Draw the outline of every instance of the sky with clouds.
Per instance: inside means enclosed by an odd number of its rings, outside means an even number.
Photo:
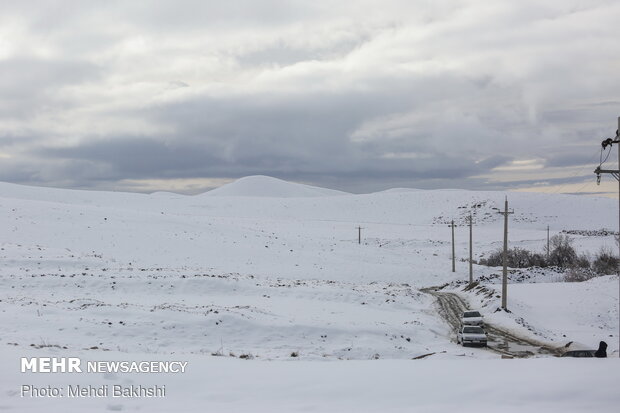
[[[607,175],[599,188],[592,170],[599,164],[601,139],[615,136],[620,108],[620,4],[617,0],[479,1],[360,0],[348,2],[288,0],[202,1],[0,1],[0,180],[21,184],[104,190],[200,192],[243,176],[258,174],[354,192],[369,192],[395,187],[533,190],[552,192],[616,192],[617,184]],[[615,147],[605,167],[618,167]]]

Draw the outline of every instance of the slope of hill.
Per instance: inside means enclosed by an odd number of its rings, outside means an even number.
[[[565,230],[579,231],[615,228],[617,204],[613,199],[558,195],[448,190],[383,192],[372,194],[331,196],[333,192],[261,177],[249,177],[220,190],[235,195],[227,196],[209,193],[193,196],[160,193],[153,195],[40,188],[0,184],[0,205],[5,213],[0,215],[0,242],[30,248],[37,245],[47,248],[71,251],[75,254],[97,254],[115,262],[150,267],[171,267],[212,268],[219,271],[293,278],[310,278],[371,281],[377,278],[402,282],[433,280],[448,266],[450,234],[447,223],[454,219],[459,226],[456,231],[458,257],[467,257],[466,219],[471,212],[475,222],[475,257],[500,247],[502,236],[501,210],[506,194],[515,213],[510,218],[510,240],[513,245],[541,250],[546,242],[546,226],[550,226],[552,234]],[[615,246],[612,236],[598,237],[576,235],[576,245],[584,251],[594,252],[602,245]],[[247,191],[262,189],[274,196],[249,196]],[[357,226],[362,226],[363,247],[357,245]],[[413,276],[410,268],[418,269]],[[304,192],[314,196],[303,197]]]
[[[132,353],[141,351],[213,353],[221,347],[236,354],[246,352],[266,358],[283,358],[298,350],[306,358],[371,358],[376,354],[389,358],[411,358],[437,349],[450,357],[463,351],[451,343],[451,333],[434,311],[431,298],[418,292],[418,288],[467,279],[468,233],[464,225],[470,212],[474,215],[474,258],[500,247],[502,240],[501,210],[506,194],[515,213],[510,218],[510,245],[543,250],[548,224],[554,234],[562,230],[593,230],[615,227],[617,206],[614,200],[559,195],[441,190],[391,191],[372,194],[332,196],[334,192],[253,176],[222,189],[222,195],[185,196],[161,193],[153,195],[67,190],[0,185],[0,226],[5,229],[0,233],[0,314],[12,315],[4,320],[0,338],[21,345],[52,343],[74,349],[86,346],[122,349]],[[614,246],[613,235],[589,235],[585,232],[574,235],[578,250],[594,252],[603,245]],[[453,219],[460,225],[456,230],[457,272],[450,272],[451,240],[447,223]],[[498,271],[493,268],[475,266],[475,277],[490,276]],[[586,294],[586,303],[600,293],[597,288]],[[250,191],[268,191],[270,196],[250,196]],[[489,357],[485,352],[471,351],[473,357]],[[358,226],[362,227],[362,243],[358,244]]]
[[[307,185],[293,183],[270,177],[257,175],[241,178],[233,182],[207,192],[203,196],[263,197],[286,198],[297,198],[320,197],[346,195],[347,193],[339,191]]]

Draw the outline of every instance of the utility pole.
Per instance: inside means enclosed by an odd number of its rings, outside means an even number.
[[[506,195],[505,204],[505,210],[502,212],[498,212],[504,216],[504,235],[503,258],[503,265],[502,288],[502,307],[505,311],[507,308],[507,262],[508,240],[508,215],[514,213],[514,211],[508,211],[508,204],[507,197]]]
[[[620,169],[617,170],[607,170],[601,169],[602,164],[596,168],[594,172],[597,176],[597,184],[600,184],[601,174],[606,173],[610,174],[618,181],[619,185],[618,189],[619,191],[619,237],[620,235]],[[609,138],[605,140],[601,143],[603,150],[608,146],[612,146],[613,143],[620,144],[620,117],[618,117],[618,128],[616,132],[615,138]],[[619,255],[617,261],[617,271],[619,282],[619,302],[618,300],[619,328],[620,326],[620,238],[618,241]],[[620,145],[618,145],[618,164],[620,168]],[[620,327],[618,336],[619,344],[619,358],[620,356]]]
[[[457,226],[453,223],[455,222],[452,220],[450,226],[452,230],[452,272],[455,272],[455,241],[454,228]]]
[[[360,226],[357,227],[358,231],[358,244],[362,245],[361,244],[361,231],[362,227]]]
[[[550,246],[549,229],[549,224],[547,227],[547,251],[546,249],[547,255],[547,263],[549,260],[550,250]]]
[[[473,282],[473,246],[472,225],[472,216],[470,212],[469,219],[469,284],[471,285]]]

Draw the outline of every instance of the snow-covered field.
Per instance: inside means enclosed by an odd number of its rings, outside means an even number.
[[[514,276],[508,292],[510,313],[496,312],[499,269],[474,266],[475,276],[487,279],[481,289],[465,292],[453,282],[468,279],[468,231],[465,217],[474,213],[474,254],[477,259],[502,246],[502,205],[506,195],[515,214],[510,216],[510,244],[542,252],[548,224],[552,232],[617,228],[617,200],[546,194],[397,189],[373,194],[355,195],[289,183],[265,177],[248,177],[213,191],[195,196],[74,191],[0,184],[0,225],[0,356],[7,371],[0,376],[0,408],[21,411],[57,410],[82,411],[99,406],[111,410],[169,411],[171,406],[200,411],[443,411],[460,406],[460,411],[519,411],[536,406],[540,411],[616,411],[620,398],[612,386],[620,377],[617,360],[572,360],[541,357],[525,360],[502,360],[490,350],[457,347],[451,329],[439,315],[433,298],[418,289],[451,283],[450,291],[455,291],[497,325],[555,346],[594,348],[604,339],[612,356],[618,356],[618,278],[611,275],[580,283],[559,283],[563,275],[550,271]],[[135,382],[170,384],[165,401],[93,399],[89,400],[20,398],[19,387],[25,380],[47,384],[76,382],[75,376],[19,374],[19,356],[48,355],[117,360],[179,358],[190,361],[190,372],[180,376],[143,375]],[[573,235],[577,250],[594,254],[603,246],[617,249],[613,236]],[[449,223],[453,218],[459,226],[456,230],[457,272],[451,273]],[[76,379],[95,385],[110,378],[94,375]],[[358,226],[362,226],[362,244],[358,244]],[[121,373],[110,380],[130,380]]]
[[[485,285],[466,293],[460,291],[473,307],[480,308],[484,311],[489,322],[506,327],[523,335],[533,336],[540,340],[553,343],[564,344],[572,342],[571,349],[596,349],[600,340],[606,341],[617,357],[617,345],[618,315],[617,311],[618,295],[618,276],[602,276],[580,283],[518,283],[510,286],[510,303],[511,315],[504,312],[490,312],[500,306],[501,284]]]
[[[389,360],[353,361],[326,363],[298,360],[287,362],[269,362],[216,357],[186,356],[174,358],[136,352],[130,358],[138,360],[157,360],[180,359],[188,361],[187,373],[181,374],[156,375],[146,374],[81,374],[78,383],[95,387],[119,385],[166,386],[166,396],[161,398],[20,398],[20,386],[23,382],[42,387],[51,384],[64,388],[77,382],[74,374],[43,375],[29,374],[27,381],[17,373],[3,371],[1,383],[3,393],[0,408],[7,411],[34,412],[144,411],[149,412],[384,412],[521,412],[525,411],[548,412],[616,412],[619,400],[617,384],[620,377],[618,360],[549,358],[515,360],[433,359],[411,361]],[[5,366],[13,365],[13,359],[38,352],[11,349],[0,356]],[[123,360],[130,357],[112,353],[83,356],[93,360]]]

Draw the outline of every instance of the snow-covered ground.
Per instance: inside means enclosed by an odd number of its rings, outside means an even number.
[[[456,405],[460,396],[479,409],[499,405],[507,390],[494,388],[499,367],[506,368],[507,388],[520,388],[501,411],[518,411],[530,402],[548,412],[554,403],[568,411],[602,411],[620,400],[604,386],[586,394],[574,392],[586,383],[617,380],[615,360],[591,361],[539,358],[528,360],[499,360],[496,353],[456,346],[451,329],[439,315],[432,296],[419,292],[420,288],[447,284],[496,324],[556,346],[572,341],[588,349],[605,340],[616,355],[618,346],[618,278],[611,275],[582,283],[560,283],[562,275],[551,271],[527,272],[509,285],[509,314],[497,312],[497,268],[474,266],[475,277],[484,277],[483,290],[464,291],[453,282],[468,279],[468,235],[466,216],[474,214],[474,254],[476,259],[501,247],[503,225],[500,213],[506,194],[515,213],[510,218],[510,245],[541,251],[546,243],[547,224],[553,234],[562,231],[616,229],[617,200],[561,195],[443,190],[429,191],[398,189],[359,196],[261,177],[248,177],[213,191],[195,196],[77,191],[0,184],[0,226],[0,345],[3,364],[16,367],[0,377],[1,407],[36,411],[41,401],[20,398],[14,391],[26,376],[17,374],[18,358],[27,353],[119,359],[178,357],[190,359],[196,370],[172,381],[168,402],[188,400],[188,410],[238,411],[272,410],[364,411],[411,411],[411,405],[427,411],[443,411]],[[617,248],[612,235],[574,235],[576,249],[594,254],[602,247]],[[451,273],[450,220],[460,225],[456,230],[457,272]],[[66,399],[53,401],[58,408],[78,410],[84,405]],[[120,407],[108,400],[101,407],[154,409],[136,401]],[[463,386],[459,379],[479,370],[481,379]],[[28,375],[28,380],[71,380],[66,377]],[[553,376],[556,382],[542,393],[539,386]],[[490,396],[483,401],[467,395],[484,392]],[[358,244],[358,226],[362,226],[362,244]],[[356,403],[346,398],[357,393]],[[568,374],[578,369],[582,377]],[[534,374],[542,368],[547,376]],[[450,398],[441,396],[449,388]]]
[[[124,356],[113,352],[81,356],[86,360],[183,360],[188,362],[186,374],[54,374],[18,374],[11,368],[16,358],[42,353],[11,348],[0,354],[0,361],[6,366],[0,378],[2,393],[0,407],[3,411],[32,412],[62,411],[67,413],[97,411],[194,412],[351,412],[509,412],[532,411],[550,413],[593,412],[616,412],[620,398],[617,391],[617,384],[620,378],[620,361],[616,359],[587,359],[543,358],[516,360],[481,360],[464,358],[452,359],[345,361],[327,363],[299,360],[287,362],[273,362],[187,355],[177,357],[139,353]],[[40,398],[20,397],[20,386],[25,383],[40,388],[51,384],[65,391],[69,385],[107,386],[111,394],[113,385],[130,386],[165,386],[165,398]],[[44,354],[56,354],[48,350]]]
[[[460,289],[454,290],[466,297],[472,306],[481,309],[488,321],[526,335],[533,335],[541,340],[564,345],[571,342],[570,349],[596,349],[601,339],[609,344],[611,349],[617,349],[618,311],[617,307],[618,287],[618,276],[605,276],[591,279],[581,283],[518,283],[510,286],[508,307],[512,310],[511,314],[496,310],[500,305],[501,284],[486,284],[465,293]]]

